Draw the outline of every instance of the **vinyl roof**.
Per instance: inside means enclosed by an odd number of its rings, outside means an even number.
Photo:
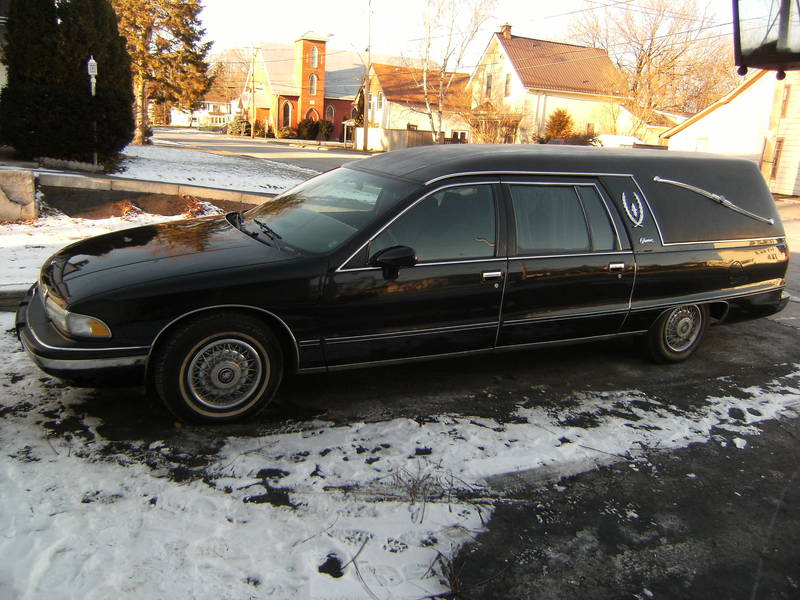
[[[450,144],[416,147],[381,154],[346,164],[349,168],[386,174],[420,183],[457,174],[515,172],[541,172],[587,174],[633,174],[643,172],[664,177],[677,170],[686,172],[695,171],[700,163],[743,167],[754,164],[750,161],[707,154],[638,149],[600,148],[589,146],[569,146],[538,144],[529,145],[507,144]]]

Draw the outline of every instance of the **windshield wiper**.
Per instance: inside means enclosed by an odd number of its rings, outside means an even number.
[[[282,237],[265,223],[257,218],[253,218],[253,222],[257,224],[266,235],[274,241],[282,239]]]

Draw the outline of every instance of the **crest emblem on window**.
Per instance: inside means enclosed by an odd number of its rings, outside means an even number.
[[[624,192],[621,199],[627,216],[635,228],[636,227],[641,227],[645,216],[642,201],[638,194],[634,193],[633,195],[633,199],[629,200],[626,194]]]

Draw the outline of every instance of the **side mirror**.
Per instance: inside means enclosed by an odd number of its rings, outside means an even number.
[[[414,250],[407,246],[398,245],[390,247],[380,251],[370,259],[370,266],[382,267],[384,278],[389,279],[397,279],[399,268],[412,267],[417,263],[417,258]]]

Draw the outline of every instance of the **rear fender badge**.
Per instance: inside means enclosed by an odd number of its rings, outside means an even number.
[[[627,216],[635,228],[636,227],[641,227],[644,219],[644,212],[641,198],[634,191],[633,200],[629,201],[627,196],[624,192],[621,199]]]

